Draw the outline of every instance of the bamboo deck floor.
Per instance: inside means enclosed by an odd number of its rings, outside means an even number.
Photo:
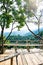
[[[18,50],[16,51],[21,53],[18,57],[18,65],[43,65],[43,52],[39,53],[34,53],[28,54],[30,53],[27,54],[21,54],[23,53],[21,52],[26,52],[27,53],[29,51],[26,49],[16,49]],[[10,55],[16,52],[14,51],[16,50],[12,49],[10,50],[4,51],[6,52],[2,55],[1,53],[0,58],[1,60],[1,58],[5,58],[5,57]],[[0,62],[0,65],[10,65],[10,61],[12,61],[10,59],[3,62]],[[31,49],[30,52],[34,52],[32,51],[36,52],[34,51],[40,51],[40,49]],[[16,58],[14,57],[13,61],[13,65],[16,65]]]

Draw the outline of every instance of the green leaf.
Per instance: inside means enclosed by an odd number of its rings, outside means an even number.
[[[9,3],[10,5],[13,4],[13,1],[10,1]]]
[[[33,16],[34,16],[32,12],[28,11],[28,16],[32,17]]]
[[[18,6],[21,5],[21,0],[16,0]]]

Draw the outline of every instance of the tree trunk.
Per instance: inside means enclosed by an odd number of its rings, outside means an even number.
[[[38,21],[38,36],[40,32],[40,21]]]
[[[4,42],[3,37],[4,27],[2,27],[1,36],[1,54],[5,53],[4,52],[4,44],[3,46]]]

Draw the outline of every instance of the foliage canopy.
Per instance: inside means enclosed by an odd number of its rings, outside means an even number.
[[[0,4],[1,6],[0,6],[0,25],[2,28],[3,26],[5,27],[8,28],[11,22],[12,23],[12,22],[18,22],[20,24],[20,26],[23,26],[24,24],[25,19],[26,18],[25,15],[24,15],[25,13],[24,12],[25,12],[25,10],[24,7],[22,7],[22,5],[21,5],[21,0],[15,0],[13,1],[13,0],[0,0]],[[16,3],[16,4],[15,3]],[[14,5],[15,4],[15,5]]]

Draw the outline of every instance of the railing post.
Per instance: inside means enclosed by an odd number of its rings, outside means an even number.
[[[16,44],[18,44],[18,41],[16,41]]]
[[[26,48],[28,51],[29,52],[30,52],[28,43],[26,47]]]
[[[11,65],[13,65],[13,56],[11,59]]]
[[[43,40],[40,40],[40,43],[43,44]],[[43,46],[40,46],[40,49],[43,49]]]
[[[18,65],[18,56],[16,56],[16,65]]]
[[[18,65],[18,54],[16,57],[16,65]],[[17,53],[17,48],[15,48],[15,52]]]

